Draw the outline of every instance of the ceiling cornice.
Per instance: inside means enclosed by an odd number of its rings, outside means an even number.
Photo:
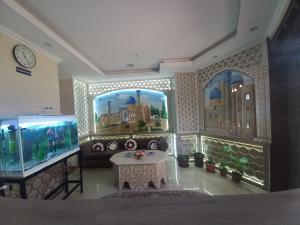
[[[46,34],[60,45],[62,46],[81,61],[87,65],[100,75],[104,77],[106,77],[105,76],[102,70],[91,62],[91,61],[82,54],[75,48],[67,42],[56,33],[43,23],[37,18],[27,10],[14,0],[2,0],[6,5],[12,9],[17,13],[23,17],[28,21]]]
[[[61,59],[49,52],[26,39],[14,32],[0,24],[0,32],[1,32],[14,39],[24,44],[38,52],[46,56],[51,59],[57,63],[61,62],[63,60]]]
[[[276,8],[270,23],[265,34],[266,37],[272,38],[280,24],[291,2],[291,0],[280,0]]]

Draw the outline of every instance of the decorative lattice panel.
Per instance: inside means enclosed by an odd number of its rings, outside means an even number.
[[[215,162],[218,163],[223,159],[230,168],[230,155],[223,155],[223,149],[225,145],[231,146],[234,152],[234,156],[239,157],[246,157],[249,161],[248,168],[246,169],[244,177],[249,180],[258,184],[264,187],[264,180],[266,179],[267,173],[265,172],[264,161],[264,151],[263,146],[243,143],[217,138],[210,137],[206,136],[201,136],[201,140],[202,150],[206,157],[212,157]]]
[[[269,93],[269,73],[267,60],[267,47],[263,44],[258,44],[241,52],[236,54],[198,71],[198,75],[199,89],[201,91],[205,88],[208,82],[217,74],[225,70],[230,69],[237,70],[250,76],[254,78],[255,82],[255,94],[256,110],[257,132],[257,141],[264,142],[270,142],[271,138],[270,126]],[[203,106],[201,103],[199,107],[200,123],[200,130],[204,130],[204,123]],[[199,101],[203,103],[203,97],[199,92],[200,97]]]
[[[85,135],[89,134],[89,128],[88,109],[87,91],[87,87],[85,83],[74,79],[73,81],[74,97],[74,101],[75,113],[77,117],[78,121],[78,132],[79,136]]]
[[[176,84],[175,95],[176,93],[176,100],[177,122],[177,133],[193,133],[198,131],[198,103],[197,98],[198,92],[196,86],[196,73],[177,73],[175,78]]]
[[[198,136],[196,135],[184,135],[180,136],[177,136],[177,148],[178,154],[186,154],[192,157],[194,152],[198,152]]]
[[[110,82],[92,83],[88,84],[88,87],[89,95],[98,95],[107,92],[115,90],[123,89],[128,88],[142,88],[156,90],[162,91],[167,90],[171,90],[172,88],[171,80],[169,78],[167,79],[146,80],[126,81],[114,82]]]
[[[222,71],[228,68],[236,68],[243,69],[248,68],[251,66],[260,64],[262,57],[262,48],[261,44],[258,44],[254,46],[239,53],[229,57],[225,59],[207,67],[203,69],[198,72],[199,78],[199,82],[202,83],[206,81],[208,81],[212,78],[212,74],[213,76]]]

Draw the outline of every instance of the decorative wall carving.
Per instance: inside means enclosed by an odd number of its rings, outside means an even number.
[[[193,73],[177,73],[175,77],[176,83],[175,95],[176,99],[177,121],[177,133],[194,133],[198,131],[199,124],[198,119],[199,118],[198,111],[199,113],[197,97],[198,94],[196,73],[192,72]]]
[[[254,78],[255,84],[256,115],[256,124],[257,128],[255,141],[264,142],[270,142],[271,138],[270,125],[270,117],[269,94],[269,75],[267,55],[267,48],[265,43],[260,43],[237,54],[236,54],[198,71],[199,90],[203,90],[206,86],[209,81],[217,74],[225,70],[231,69],[239,71],[250,76]],[[204,126],[203,101],[203,97],[204,96],[200,95],[200,113],[199,111],[200,119],[200,131],[205,131]]]
[[[246,157],[249,161],[249,167],[246,169],[244,177],[259,185],[264,186],[265,185],[265,181],[268,176],[268,172],[265,167],[264,162],[264,151],[263,146],[259,145],[255,145],[238,142],[231,141],[223,139],[216,138],[204,136],[201,136],[202,151],[205,153],[206,157],[212,157],[215,162],[219,163],[221,159],[228,163],[227,164],[230,168],[230,160],[229,156],[223,157],[222,150],[225,145],[229,145],[233,148],[235,157]]]
[[[177,148],[177,152],[181,154],[191,155],[189,156],[191,156],[193,152],[198,152],[198,135],[179,135],[177,138],[177,145],[176,143]]]
[[[167,78],[166,79],[146,80],[127,81],[111,82],[104,82],[92,83],[88,84],[88,94],[93,96],[98,95],[115,90],[125,89],[130,88],[142,88],[156,90],[162,91],[166,90],[170,90],[173,88],[172,85],[171,79]]]
[[[75,115],[77,116],[78,122],[78,135],[81,136],[89,134],[89,128],[88,107],[87,90],[87,86],[84,82],[77,80],[73,80],[74,97],[74,101]]]

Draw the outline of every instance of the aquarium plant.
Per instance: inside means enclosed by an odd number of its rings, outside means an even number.
[[[68,148],[71,148],[72,144],[71,139],[71,130],[69,126],[66,128],[65,142],[65,146]]]
[[[17,130],[14,125],[10,125],[11,126],[8,126],[9,142],[9,152],[10,154],[14,154],[17,150],[17,136],[16,132]]]
[[[48,142],[46,138],[42,139],[39,143],[39,149],[37,155],[37,159],[40,161],[44,160],[48,152]]]

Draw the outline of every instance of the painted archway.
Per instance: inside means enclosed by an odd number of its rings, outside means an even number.
[[[219,73],[209,81],[203,91],[204,97],[204,107],[205,129],[208,131],[222,131],[230,135],[244,138],[251,139],[255,136],[256,130],[255,107],[255,92],[254,79],[251,77],[245,74],[235,70],[226,70]]]
[[[163,92],[146,89],[123,89],[109,92],[95,97],[93,102],[94,108],[94,113],[95,133],[102,134],[126,134],[136,132],[168,131],[168,127],[167,97]]]

